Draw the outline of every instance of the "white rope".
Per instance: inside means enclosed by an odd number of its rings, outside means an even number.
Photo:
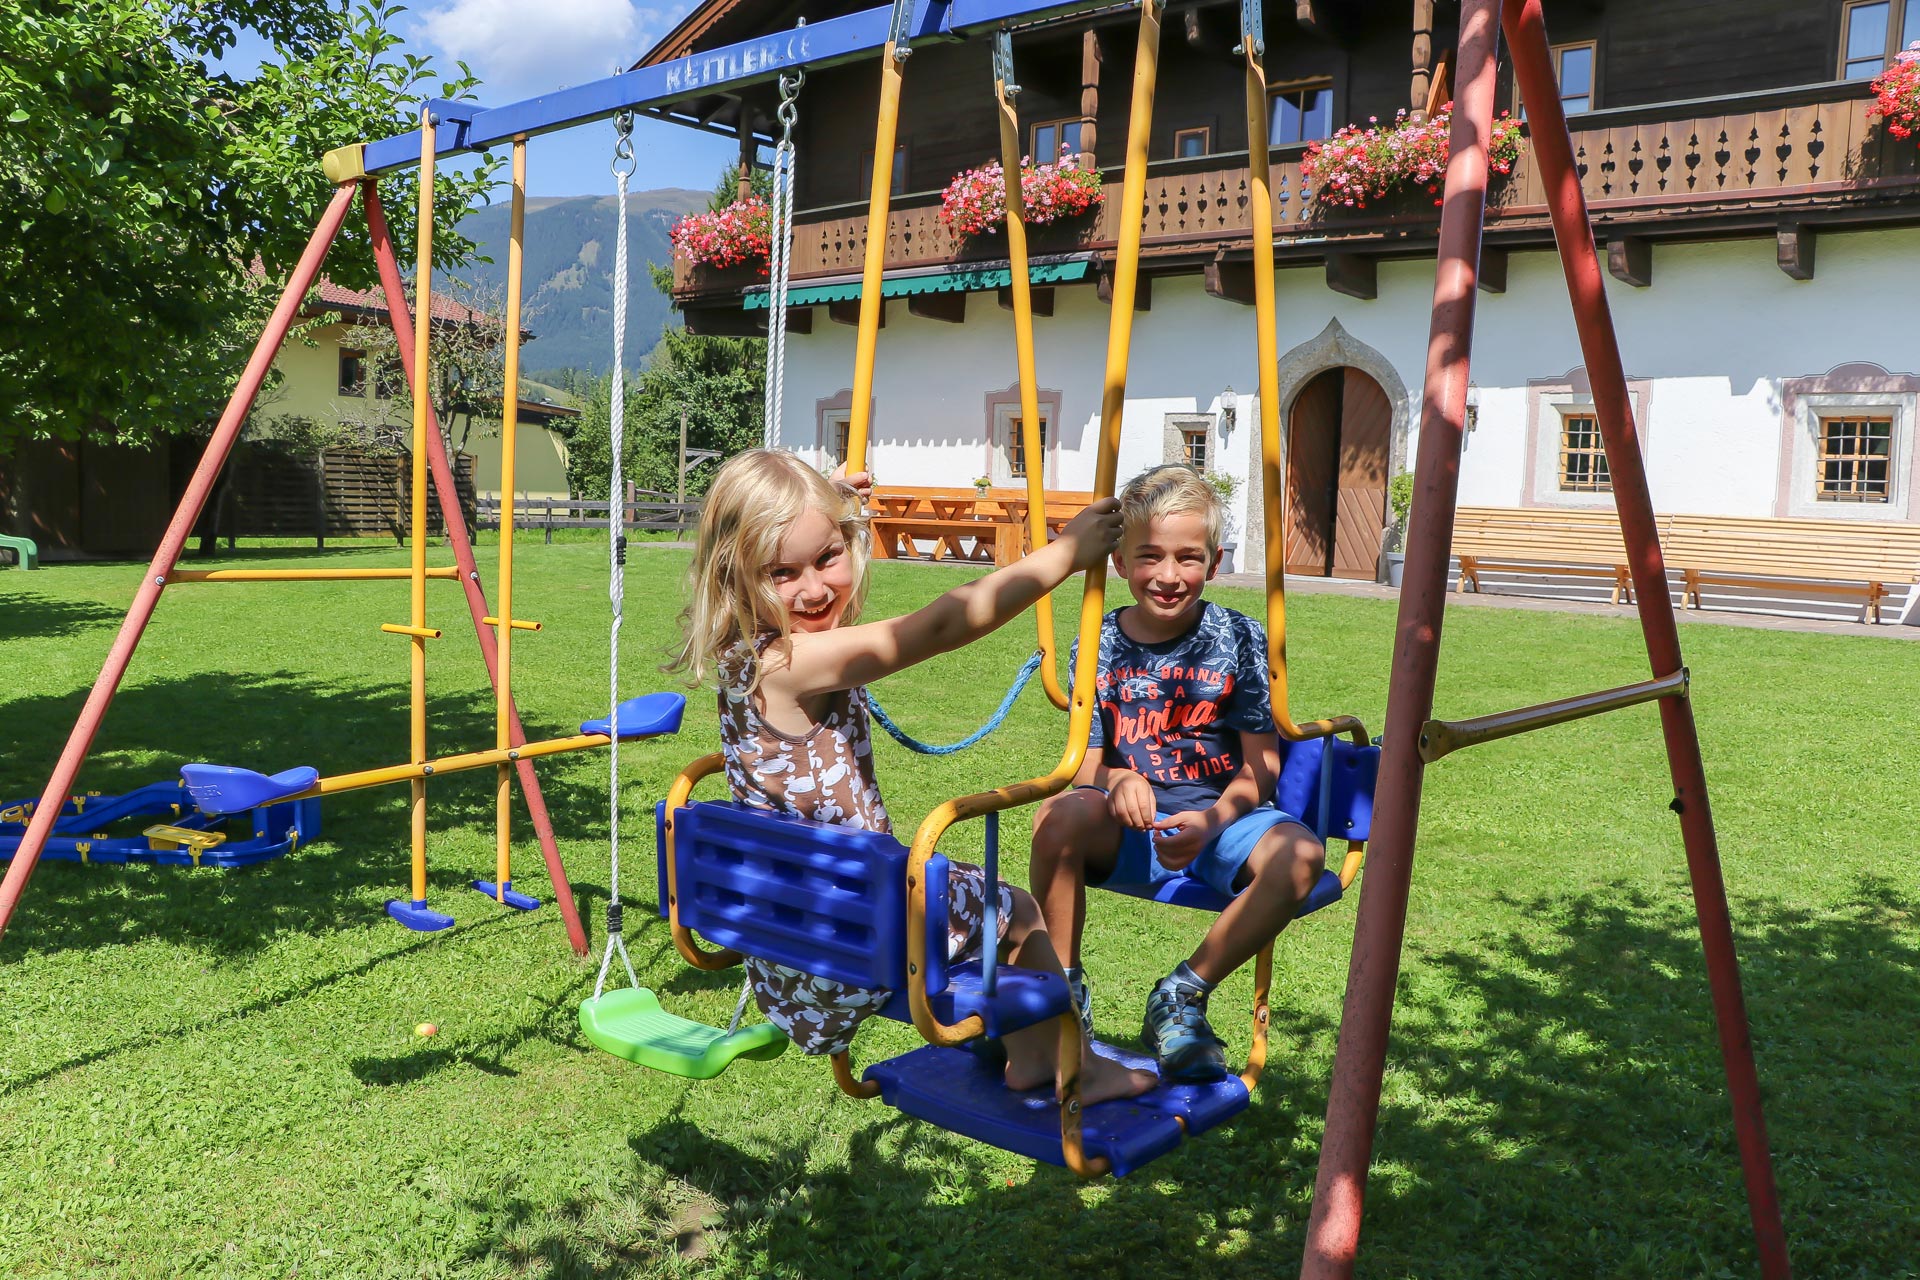
[[[737,1031],[752,991],[751,977],[743,981],[741,992],[731,1019],[728,1025],[726,1034],[730,1036]]]
[[[788,292],[793,232],[793,211],[796,151],[791,138],[797,115],[796,97],[805,80],[804,68],[793,76],[780,76],[781,103],[776,111],[782,134],[773,154],[772,173],[769,284],[768,350],[763,419],[765,447],[773,448],[779,436],[784,395]]]
[[[609,432],[610,436],[609,531],[611,619],[609,673],[609,780],[610,890],[607,942],[593,996],[600,997],[614,951],[619,953],[632,986],[640,986],[620,933],[619,843],[621,802],[619,763],[620,728],[616,719],[620,701],[619,646],[623,617],[625,541],[624,530],[625,507],[622,462],[624,443],[624,344],[627,313],[628,239],[627,212],[628,181],[637,167],[631,142],[631,116],[623,112],[617,122],[618,136],[611,168],[617,182],[616,244],[613,287],[613,353]]]

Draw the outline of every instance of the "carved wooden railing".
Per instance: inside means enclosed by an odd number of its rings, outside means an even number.
[[[1680,217],[1760,205],[1772,210],[1887,201],[1920,191],[1920,145],[1892,137],[1866,113],[1871,101],[1862,85],[1821,85],[1752,95],[1593,113],[1573,133],[1575,159],[1589,205],[1610,219]],[[1160,163],[1150,169],[1143,233],[1146,253],[1163,254],[1236,239],[1251,233],[1247,169],[1227,155]],[[1437,223],[1438,212],[1416,193],[1389,209],[1321,211],[1301,181],[1299,151],[1290,147],[1271,164],[1276,234],[1354,241],[1378,238],[1388,231]],[[891,270],[1005,257],[999,237],[960,241],[940,222],[937,192],[899,197],[888,221],[887,268]],[[794,277],[856,275],[862,267],[867,221],[864,212],[846,206],[798,215],[793,260]],[[1546,225],[1545,194],[1525,152],[1513,174],[1494,183],[1489,227]],[[1083,227],[1035,229],[1033,253],[1109,247],[1118,239],[1116,200]],[[722,278],[675,263],[675,293],[693,296],[738,289],[741,277]],[[1107,174],[1117,195],[1119,172]]]

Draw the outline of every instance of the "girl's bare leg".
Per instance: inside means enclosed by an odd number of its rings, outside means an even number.
[[[1008,1059],[1005,1080],[1011,1090],[1035,1089],[1052,1080],[1058,1095],[1063,1082],[1058,1078],[1059,1041],[1057,1025],[1051,1020],[1008,1034],[1003,1040]],[[1007,933],[1010,962],[1024,969],[1063,974],[1063,970],[1033,898],[1017,891]],[[1091,1045],[1083,1041],[1079,1087],[1082,1104],[1141,1094],[1157,1086],[1159,1077],[1151,1071],[1131,1069],[1092,1052]]]

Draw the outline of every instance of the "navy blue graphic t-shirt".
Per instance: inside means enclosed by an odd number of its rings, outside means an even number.
[[[1119,624],[1120,609],[1103,619],[1097,671],[1098,711],[1091,726],[1090,749],[1104,752],[1103,762],[1112,767],[1128,767],[1146,777],[1155,789],[1158,810],[1168,813],[1211,808],[1244,762],[1239,733],[1275,733],[1271,711],[1265,632],[1255,620],[1215,603],[1204,601],[1196,624],[1182,635],[1160,644],[1144,644],[1128,636]]]

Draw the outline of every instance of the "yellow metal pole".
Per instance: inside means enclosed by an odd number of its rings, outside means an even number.
[[[860,310],[858,323],[846,469],[850,473],[869,469],[867,460],[875,361],[883,300],[882,293],[892,178],[904,60],[911,50],[891,39],[884,49],[879,107],[877,116]]]
[[[526,137],[515,137],[512,146],[512,197],[506,307],[506,324],[503,392],[500,544],[499,548],[498,667],[496,686],[496,749],[504,750],[511,745],[512,706],[510,673],[513,638],[513,562],[520,333],[523,274],[523,248],[526,181]],[[511,876],[511,814],[513,763],[504,761],[498,767],[496,786],[496,857],[495,900],[504,904]]]
[[[427,451],[432,254],[435,172],[435,131],[433,114],[424,107],[421,113],[421,157],[418,191],[412,452],[412,567],[410,601],[411,651],[411,702],[410,751],[413,762],[424,763],[427,757],[426,692],[426,611]],[[427,798],[425,775],[412,781],[411,812],[412,901],[423,905],[427,895],[426,858]]]
[[[461,754],[423,762],[375,768],[321,778],[310,789],[282,798],[279,802],[326,796],[421,778],[493,767],[501,763],[603,747],[611,740],[606,734],[592,733],[527,743],[519,747],[499,748]]]
[[[1045,508],[1044,451],[1038,407],[1032,320],[1031,284],[1025,224],[1021,164],[1022,152],[1018,114],[1014,99],[1017,86],[1007,83],[1011,70],[1011,34],[996,32],[996,94],[1005,185],[1006,231],[1009,254],[1017,366],[1020,391],[1022,448],[1026,463],[1029,547],[1036,550],[1046,546],[1048,533]],[[1059,684],[1051,595],[1042,596],[1034,608],[1038,646],[1043,658],[1039,673],[1048,698],[1058,709],[1069,709],[1068,697]]]
[[[1269,101],[1258,32],[1243,32],[1241,49],[1245,63],[1245,96],[1249,143],[1249,194],[1252,217],[1252,241],[1264,509],[1268,616],[1268,643],[1273,713],[1282,738],[1295,741],[1347,733],[1357,745],[1369,743],[1364,726],[1353,716],[1341,716],[1298,725],[1291,720],[1289,698],[1284,555],[1283,464],[1278,380],[1273,208],[1270,188]]]
[[[977,1015],[950,1026],[940,1023],[928,1006],[923,959],[926,953],[925,866],[945,831],[956,822],[1042,800],[1066,788],[1086,756],[1095,702],[1094,686],[1104,602],[1105,562],[1086,571],[1066,745],[1059,763],[1045,776],[946,802],[931,812],[916,831],[909,859],[908,961],[910,1006],[915,1025],[931,1044],[958,1044],[983,1032]],[[1148,141],[1151,128],[1162,4],[1149,0],[1141,6],[1122,192],[1094,491],[1096,498],[1112,496],[1115,490],[1144,211]]]

